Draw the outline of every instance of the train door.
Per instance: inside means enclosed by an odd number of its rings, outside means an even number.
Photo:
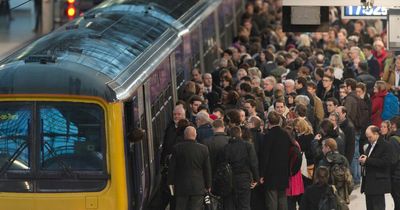
[[[127,155],[127,181],[129,188],[130,209],[135,210],[140,210],[145,209],[149,193],[150,183],[149,156],[149,139],[145,108],[143,86],[141,86],[132,97],[131,100],[124,103],[124,112],[126,136],[127,141],[126,142],[128,150]],[[132,135],[136,138],[138,134],[131,134],[138,131],[143,131],[143,135],[140,139],[132,140]]]

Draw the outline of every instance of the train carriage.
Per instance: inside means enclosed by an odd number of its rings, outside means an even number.
[[[237,17],[242,11],[242,1],[220,0],[172,0],[166,1],[112,0],[103,3],[89,12],[49,34],[35,40],[0,63],[0,149],[0,209],[27,210],[51,209],[55,210],[70,209],[147,209],[158,189],[160,180],[160,166],[159,161],[165,128],[171,117],[172,108],[177,99],[177,91],[187,79],[191,68],[198,67],[204,72],[213,70],[212,62],[218,57],[217,47],[225,47],[233,40],[226,30],[235,27]],[[145,130],[145,137],[140,141],[133,141],[128,135],[136,128]]]

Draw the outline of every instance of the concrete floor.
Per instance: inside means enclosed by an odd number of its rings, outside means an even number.
[[[0,60],[11,54],[15,50],[29,41],[35,38],[37,34],[33,32],[34,24],[34,15],[28,10],[17,10],[12,12],[12,20],[9,21],[6,17],[0,15]]]
[[[360,193],[360,187],[356,187],[358,188],[354,189],[350,197],[350,202],[349,209],[352,210],[366,210],[365,197],[365,195]],[[386,194],[385,196],[386,200],[386,210],[394,210],[394,205],[393,200],[390,194]]]

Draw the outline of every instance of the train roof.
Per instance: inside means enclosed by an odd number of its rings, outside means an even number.
[[[103,3],[86,14],[63,26],[53,32],[34,41],[4,60],[0,64],[0,94],[34,93],[53,94],[73,94],[95,96],[101,97],[108,101],[126,100],[133,92],[178,45],[181,41],[180,33],[189,30],[209,15],[220,1],[209,0],[154,0],[150,1],[140,0],[111,0]]]

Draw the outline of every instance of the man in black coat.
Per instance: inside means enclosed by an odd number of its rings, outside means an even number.
[[[212,175],[214,175],[217,166],[218,160],[220,160],[224,157],[220,157],[226,144],[228,144],[229,140],[229,136],[225,133],[225,128],[223,120],[219,119],[216,119],[212,124],[214,135],[208,139],[204,140],[204,144],[208,147],[210,156],[210,160],[212,172]]]
[[[369,44],[365,44],[363,47],[363,51],[367,60],[368,65],[369,73],[377,79],[375,80],[379,80],[380,78],[380,65],[378,61],[374,56],[372,52],[373,49],[371,45]]]
[[[392,160],[392,152],[391,145],[387,142],[383,140],[379,133],[379,128],[375,126],[369,126],[366,131],[366,135],[369,141],[369,145],[366,151],[366,155],[360,155],[359,161],[362,166],[362,173],[363,179],[361,187],[361,192],[366,194],[366,200],[367,210],[381,210],[385,209],[385,200],[384,193],[391,193],[391,181],[390,172]]]
[[[174,108],[173,113],[173,120],[168,126],[165,131],[165,135],[163,140],[161,156],[160,162],[162,169],[162,175],[160,192],[161,200],[161,205],[160,209],[166,209],[169,203],[170,210],[175,210],[175,200],[168,191],[167,178],[167,171],[170,155],[172,154],[173,148],[177,142],[178,124],[179,120],[185,119],[186,113],[184,108],[180,104]]]
[[[174,108],[173,113],[173,120],[168,126],[165,131],[165,135],[163,141],[162,148],[161,161],[161,165],[167,164],[166,163],[167,158],[172,152],[173,148],[176,143],[178,123],[180,120],[185,119],[186,113],[185,109],[180,105],[179,105]]]
[[[196,136],[196,129],[189,125],[184,132],[184,141],[175,145],[172,155],[168,175],[168,182],[172,194],[176,196],[176,210],[185,210],[189,209],[194,210],[202,210],[205,191],[210,191],[211,185],[211,169],[208,148],[204,145],[195,142]]]
[[[213,112],[214,109],[220,101],[220,100],[222,93],[222,89],[217,86],[214,84],[213,83],[212,76],[210,73],[206,73],[203,75],[204,89],[204,96],[208,101],[210,112]]]
[[[400,116],[391,119],[392,125],[392,130],[393,134],[389,139],[389,141],[393,149],[394,158],[392,166],[391,174],[391,178],[392,182],[391,181],[392,190],[391,194],[393,198],[395,206],[395,210],[400,210]]]
[[[230,135],[231,137],[228,144],[224,147],[225,159],[232,167],[233,183],[233,192],[231,198],[227,198],[228,200],[231,199],[234,201],[231,204],[235,207],[229,207],[225,206],[230,203],[224,201],[224,209],[231,209],[250,210],[251,189],[255,187],[259,180],[258,161],[256,153],[253,145],[246,141],[241,138],[242,132],[240,127],[235,126],[230,129]]]
[[[369,73],[368,70],[368,63],[364,61],[365,62],[360,62],[357,70],[358,72],[358,74],[356,78],[357,82],[361,82],[367,85],[367,92],[371,95],[373,94],[373,90],[376,80],[376,78]]]
[[[345,151],[344,155],[347,159],[350,164],[352,163],[354,155],[356,150],[355,145],[356,140],[355,137],[355,129],[353,123],[347,119],[347,109],[343,106],[339,106],[336,110],[339,116],[339,120],[340,128],[341,128],[345,135]],[[357,158],[357,160],[359,155],[358,153]],[[358,147],[357,150],[358,152]]]
[[[289,176],[289,158],[288,154],[291,141],[289,134],[283,129],[280,126],[282,122],[281,116],[277,112],[273,111],[268,114],[269,129],[265,136],[263,146],[260,152],[264,154],[260,161],[261,163],[261,174],[260,183],[265,185],[266,193],[266,201],[267,209],[272,210],[287,209],[287,199],[285,190],[288,186]]]

